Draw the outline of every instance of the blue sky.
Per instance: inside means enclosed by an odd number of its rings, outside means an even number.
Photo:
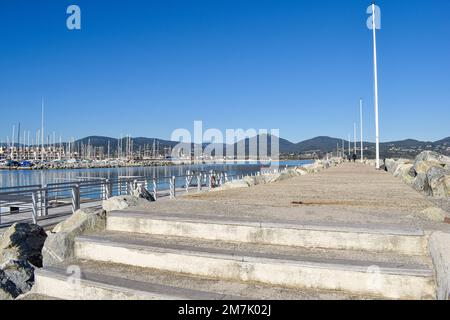
[[[359,120],[359,98],[363,97],[365,105],[365,137],[374,141],[372,45],[371,31],[365,27],[369,0],[322,1],[252,0],[168,0],[126,1],[48,0],[32,1],[0,1],[0,135],[2,140],[11,135],[12,125],[21,122],[24,129],[34,132],[39,128],[41,96],[46,100],[46,130],[64,138],[91,135],[118,136],[122,133],[137,136],[168,138],[175,128],[192,129],[194,120],[203,120],[205,128],[279,128],[281,136],[294,142],[320,135],[344,137],[353,132],[353,123]],[[450,1],[388,0],[379,1],[382,12],[382,30],[378,33],[381,133],[381,141],[409,138],[437,140],[450,135],[450,25],[448,21]],[[82,31],[69,31],[66,27],[66,9],[72,3],[81,7]]]

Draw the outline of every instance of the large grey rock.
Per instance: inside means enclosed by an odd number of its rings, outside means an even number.
[[[446,165],[450,165],[450,157],[431,151],[425,151],[421,153],[416,157],[415,162],[416,163],[423,161],[431,161],[439,163],[443,166]]]
[[[229,190],[231,189],[246,188],[250,186],[243,180],[241,179],[238,180],[230,181],[225,183],[220,187],[211,189],[211,191],[217,192],[218,191]]]
[[[122,196],[118,196],[105,200],[103,200],[102,205],[103,210],[108,212],[112,211],[123,210],[131,207],[142,208],[148,208],[151,202],[143,198],[137,197],[130,195],[126,195]]]
[[[15,223],[3,233],[0,239],[0,263],[10,260],[25,260],[37,267],[42,267],[42,256],[41,251],[47,236],[47,235],[43,228],[35,224],[21,223]]]
[[[308,173],[315,173],[319,172],[324,169],[324,166],[322,161],[320,160],[316,160],[314,163],[305,165],[302,167],[305,168]]]
[[[445,197],[447,192],[446,189],[444,181],[446,175],[446,171],[444,168],[440,167],[432,167],[427,171],[427,175],[428,183],[430,186],[432,193],[433,196],[440,197]]]
[[[298,174],[299,175],[307,175],[308,173],[308,171],[303,167],[297,167],[294,169]]]
[[[446,175],[443,181],[443,183],[445,187],[446,193],[446,197],[449,198],[450,198],[450,175]]]
[[[73,232],[62,232],[49,235],[43,248],[43,263],[44,267],[55,265],[60,263],[67,259],[74,257],[74,240],[76,236],[81,235],[76,232],[72,231]]]
[[[248,186],[250,187],[256,185],[255,179],[253,177],[247,176],[242,179],[247,185]]]
[[[88,232],[94,232],[104,230],[106,226],[106,212],[101,209],[82,209],[77,211],[68,219],[57,225],[49,234],[42,250],[43,260],[43,266],[49,266],[54,265],[59,263],[74,256],[74,238]]]
[[[416,174],[422,173],[426,173],[432,168],[443,168],[442,164],[436,161],[415,161],[414,166],[415,167],[413,167]]]
[[[385,162],[385,168],[389,173],[393,173],[395,171],[397,164],[396,160],[392,159],[386,159]]]
[[[155,199],[153,195],[143,186],[142,185],[138,185],[132,192],[132,194],[134,197],[143,199],[151,202],[155,201]]]
[[[294,169],[288,169],[288,170],[281,172],[279,175],[274,181],[282,181],[293,177],[301,175]]]
[[[413,168],[413,164],[405,162],[400,162],[395,165],[395,169],[393,173],[394,178],[395,177],[400,177],[405,183],[412,184],[413,180],[414,180],[415,174],[411,174],[411,169]]]
[[[11,300],[16,298],[16,297],[29,291],[34,283],[34,268],[28,261],[24,260],[14,260],[12,259],[5,262],[0,265],[0,300]]]
[[[450,299],[450,234],[442,232],[436,232],[431,235],[429,242],[429,251],[433,261],[435,272],[436,270],[437,294],[437,299],[442,300],[446,300]]]
[[[432,191],[430,185],[429,185],[426,173],[419,173],[415,178],[412,185],[414,189],[418,191],[423,192],[428,195],[432,195]]]
[[[415,176],[415,174],[412,170],[413,168],[413,164],[403,164],[398,167],[396,172],[397,176],[401,178],[404,182],[408,184],[412,184],[414,180]]]
[[[67,219],[63,221],[54,227],[51,233],[70,232],[74,230],[77,230],[83,233],[88,232],[101,231],[105,229],[106,225],[106,213],[104,210],[96,208],[86,208],[78,210]]]
[[[386,171],[387,171],[395,176],[399,176],[399,168],[403,167],[408,164],[408,165],[411,164],[411,161],[407,159],[400,159],[396,160],[392,159],[386,159],[385,162],[385,167]]]

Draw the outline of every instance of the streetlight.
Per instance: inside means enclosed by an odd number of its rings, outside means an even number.
[[[373,48],[374,70],[374,94],[375,114],[375,118],[376,140],[376,168],[380,170],[380,155],[379,144],[380,140],[379,135],[379,123],[378,100],[378,82],[377,59],[377,55],[376,32],[376,11],[375,0],[372,3],[372,19],[373,41]]]

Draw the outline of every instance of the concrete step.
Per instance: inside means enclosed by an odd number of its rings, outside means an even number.
[[[235,218],[231,220],[223,217],[178,215],[162,215],[137,212],[118,211],[109,213],[107,221],[107,230],[117,231],[161,235],[250,243],[292,246],[298,246],[310,248],[343,249],[348,250],[363,250],[379,252],[394,252],[402,254],[419,255],[427,254],[427,240],[422,230],[401,228],[397,226],[361,226],[343,225],[339,226],[323,225],[304,225],[285,222],[261,222]]]
[[[144,299],[148,300],[155,299],[238,299],[275,299],[286,300],[337,299],[341,300],[354,299],[373,299],[373,297],[352,295],[334,291],[314,290],[299,290],[259,284],[215,279],[182,274],[147,268],[142,268],[120,264],[81,260],[73,260],[55,267],[38,270],[36,274],[36,283],[31,293],[20,299],[33,300],[51,294],[61,299]],[[81,272],[81,280],[77,283],[72,280],[68,281],[70,273],[67,272],[69,266],[76,266]]]
[[[130,265],[227,280],[257,282],[272,285],[304,289],[337,290],[360,295],[374,295],[382,297],[398,299],[430,299],[435,297],[435,287],[434,276],[428,261],[421,257],[360,253],[346,251],[312,250],[279,246],[228,243],[220,241],[213,241],[175,237],[161,237],[119,232],[107,232],[96,235],[77,237],[75,243],[76,258]]]
[[[37,270],[35,274],[35,284],[33,288],[33,293],[44,294],[62,299],[73,300],[204,300],[209,299],[213,300],[232,299],[232,297],[221,294],[188,289],[157,284],[134,280],[92,272],[83,270],[80,278],[76,278],[67,273],[66,269],[60,268],[48,267],[48,268]]]
[[[62,300],[62,299],[46,295],[47,294],[41,294],[30,292],[27,293],[16,298],[15,300],[40,300],[38,301],[47,300]]]

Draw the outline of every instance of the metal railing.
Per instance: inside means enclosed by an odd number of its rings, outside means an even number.
[[[282,169],[274,169],[269,172],[267,171],[262,172],[242,173],[231,175],[224,171],[194,172],[183,175],[157,178],[153,176],[122,176],[112,179],[103,178],[80,181],[65,182],[15,187],[0,188],[0,225],[9,224],[22,220],[29,220],[31,214],[31,220],[35,223],[42,218],[47,217],[53,213],[74,212],[83,207],[99,205],[102,200],[121,195],[131,195],[136,189],[143,187],[157,200],[164,197],[175,198],[178,193],[188,193],[192,191],[200,192],[204,190],[209,190],[221,186],[227,182],[237,180],[249,176],[257,176],[263,174],[280,172]]]

